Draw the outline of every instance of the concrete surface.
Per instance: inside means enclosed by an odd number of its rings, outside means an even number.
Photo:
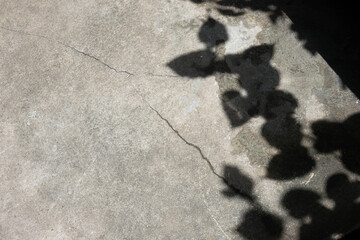
[[[351,92],[343,88],[337,75],[318,54],[309,53],[290,29],[291,21],[284,15],[274,24],[265,12],[249,11],[239,16],[226,16],[214,10],[214,4],[196,4],[190,1],[170,0],[132,1],[128,0],[30,1],[0,1],[0,239],[222,239],[316,239],[339,236],[359,224],[359,176],[357,143],[359,102]]]

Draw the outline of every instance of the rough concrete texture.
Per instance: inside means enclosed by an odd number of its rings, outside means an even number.
[[[341,86],[341,81],[320,55],[309,53],[290,29],[291,21],[284,15],[273,24],[267,14],[259,11],[249,11],[239,16],[225,16],[214,9],[214,4],[196,4],[190,1],[172,0],[137,1],[133,0],[25,1],[1,1],[0,9],[0,239],[280,239],[319,239],[339,236],[358,224],[359,202],[359,167],[356,162],[359,119],[360,104],[352,93]]]

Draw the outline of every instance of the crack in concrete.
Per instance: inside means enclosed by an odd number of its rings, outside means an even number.
[[[256,197],[247,193],[235,186],[228,180],[223,176],[216,172],[216,171],[213,165],[209,159],[204,155],[200,147],[192,143],[187,140],[180,134],[178,130],[176,130],[170,122],[165,118],[154,108],[140,95],[144,101],[148,104],[149,108],[157,114],[172,130],[179,138],[189,146],[190,146],[196,149],[202,158],[204,160],[205,160],[209,167],[211,171],[214,175],[225,183],[232,191],[248,201],[251,205],[255,207],[255,208],[262,209],[261,205],[257,202]]]
[[[8,31],[13,32],[24,35],[36,37],[48,40],[48,41],[55,42],[63,46],[72,50],[85,56],[93,59],[101,64],[106,67],[116,72],[117,73],[126,74],[129,76],[134,76],[135,74],[125,70],[119,70],[111,66],[97,57],[89,54],[63,42],[43,35],[34,34],[24,31],[11,29],[0,26],[0,30],[1,29]],[[168,75],[154,74],[146,71],[145,75],[148,75],[154,77],[174,77],[172,78],[179,77],[179,76],[172,75]]]
[[[73,50],[77,52],[93,59],[97,61],[108,68],[116,72],[117,73],[125,73],[129,75],[127,76],[134,76],[134,74],[129,72],[125,70],[119,70],[113,67],[112,67],[98,58],[87,53],[79,50],[72,46],[66,44],[57,40],[55,40],[55,41],[64,46]]]
[[[150,105],[148,106],[165,122],[180,139],[188,145],[196,149],[202,158],[202,159],[206,161],[209,167],[213,174],[222,179],[224,179],[225,178],[216,172],[214,167],[211,162],[203,153],[200,147],[188,141],[180,134],[178,130],[175,129],[169,121],[165,118],[155,109]]]
[[[0,26],[1,29],[12,32],[25,35],[30,36],[36,37],[48,40],[48,41],[55,42],[61,45],[74,51],[83,55],[91,58],[100,63],[104,66],[116,72],[117,73],[124,73],[128,75],[129,76],[134,76],[134,74],[129,72],[130,71],[123,70],[119,70],[111,66],[100,59],[99,58],[89,54],[80,50],[61,41],[41,35],[36,34],[32,34],[28,32],[17,30],[7,28]]]
[[[213,165],[209,159],[204,155],[200,147],[188,141],[180,134],[178,130],[176,130],[170,122],[169,120],[168,120],[160,114],[160,112],[153,107],[151,105],[143,96],[139,91],[136,86],[133,85],[130,80],[130,83],[133,87],[136,92],[139,96],[148,106],[153,112],[155,112],[158,117],[163,120],[178,137],[186,144],[196,149],[202,158],[204,160],[205,160],[209,167],[212,173],[219,178],[229,186],[232,187],[236,192],[240,191],[234,187],[221,175],[217,173]]]
[[[189,146],[190,146],[196,149],[202,158],[204,160],[205,160],[213,174],[220,179],[227,185],[236,193],[240,193],[241,195],[241,190],[232,185],[225,177],[217,173],[214,167],[211,162],[203,153],[200,147],[186,140],[172,125],[169,121],[165,118],[154,108],[149,104],[137,90],[136,86],[133,86],[141,98],[145,101],[152,111],[154,111],[162,120],[166,122],[166,123],[178,137]],[[34,34],[24,31],[11,29],[0,26],[0,29],[24,35],[36,37],[40,38],[45,39],[51,42],[55,42],[63,46],[72,50],[85,56],[93,59],[109,69],[113,70],[117,73],[126,74],[129,76],[135,76],[135,74],[125,70],[119,70],[111,66],[100,59],[76,48],[61,41],[51,38],[42,35]],[[144,73],[144,74],[155,77],[179,77],[181,76],[155,74],[148,72]]]
[[[151,105],[143,96],[134,85],[133,85],[130,80],[130,84],[131,84],[138,95],[148,106],[152,111],[156,113],[156,115],[166,123],[170,128],[184,143],[193,148],[195,148],[202,158],[208,165],[212,173],[230,188],[235,193],[241,196],[247,200],[253,205],[257,205],[256,198],[256,197],[249,195],[245,193],[240,189],[235,186],[230,182],[223,176],[216,172],[216,171],[213,165],[209,159],[204,155],[200,147],[192,143],[187,140],[180,134],[178,130],[176,130],[170,122],[170,121],[161,115],[159,111],[158,111],[153,107]]]

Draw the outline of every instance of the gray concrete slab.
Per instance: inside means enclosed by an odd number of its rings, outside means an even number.
[[[248,10],[239,16],[225,16],[215,3],[196,4],[190,1],[161,0],[141,1],[91,1],[0,1],[0,239],[282,239],[316,239],[339,236],[358,224],[359,170],[357,149],[360,105],[356,97],[341,85],[341,80],[320,55],[308,52],[291,28],[291,21],[284,15],[274,24],[266,12]]]

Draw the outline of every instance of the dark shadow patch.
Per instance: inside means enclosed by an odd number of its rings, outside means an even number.
[[[360,174],[360,113],[352,115],[343,122],[333,122],[324,120],[318,121],[312,124],[313,135],[314,134],[316,138],[314,145],[315,149],[321,153],[330,153],[336,151],[340,151],[341,155],[341,160],[345,168],[354,173]]]
[[[236,11],[229,9],[222,9],[218,8],[217,11],[221,14],[227,16],[237,17],[238,16],[244,15],[245,13],[241,11]]]
[[[268,167],[268,171],[267,176],[272,179],[281,180],[287,180],[302,176],[310,172],[315,166],[315,162],[309,155],[307,149],[302,146],[301,143],[303,136],[301,132],[301,126],[295,119],[293,115],[297,105],[297,100],[290,94],[283,91],[272,91],[267,97],[264,116],[267,120],[262,129],[262,135],[270,145],[280,150],[280,153],[276,155],[272,158]]]
[[[194,78],[214,75],[219,85],[223,109],[227,116],[232,127],[238,127],[248,122],[252,118],[262,116],[266,121],[262,128],[262,135],[270,145],[280,150],[279,154],[273,157],[269,164],[267,177],[278,180],[288,180],[306,175],[314,168],[315,162],[308,154],[307,149],[301,146],[302,137],[300,124],[296,121],[293,115],[298,105],[296,98],[290,93],[276,89],[280,81],[279,72],[269,63],[274,54],[274,45],[266,44],[251,47],[240,54],[225,54],[223,47],[228,38],[225,26],[213,18],[208,18],[201,27],[198,35],[200,41],[205,44],[205,49],[180,56],[168,63],[169,67],[178,74],[184,77]],[[227,73],[237,77],[229,79]]]
[[[260,210],[252,209],[246,213],[242,221],[239,225],[237,229],[240,235],[246,239],[253,240],[265,240],[263,239],[271,240],[275,240],[280,239],[281,235],[283,231],[283,226],[281,218],[278,217],[270,213]]]
[[[273,240],[277,240],[281,238],[283,230],[283,223],[282,219],[269,211],[265,210],[265,207],[261,205],[253,194],[254,183],[251,178],[240,172],[240,171],[237,167],[228,165],[224,167],[224,174],[223,174],[227,188],[223,192],[224,196],[232,198],[237,197],[242,200],[244,200],[251,204],[251,208],[247,211],[236,229],[239,234],[246,239],[253,240],[260,240],[264,239]],[[235,186],[236,191],[233,190]]]
[[[223,107],[232,127],[240,127],[254,117],[262,117],[266,120],[262,128],[262,135],[269,144],[278,150],[278,154],[272,157],[267,169],[267,177],[276,180],[289,180],[306,175],[315,168],[315,161],[308,153],[308,149],[300,145],[303,139],[302,126],[296,121],[294,114],[298,104],[297,100],[291,93],[277,89],[280,79],[278,71],[270,65],[270,61],[273,55],[274,46],[265,44],[252,47],[239,54],[225,54],[224,45],[228,38],[226,29],[220,22],[210,17],[202,26],[199,32],[199,39],[205,45],[204,49],[183,55],[169,62],[168,66],[174,71],[181,76],[192,78],[205,77],[213,75],[218,83]],[[310,239],[321,239],[336,234],[346,233],[359,222],[359,182],[351,181],[343,174],[337,174],[328,179],[326,190],[327,198],[336,203],[334,208],[322,205],[323,196],[311,190],[295,188],[286,193],[281,203],[287,210],[291,216],[299,220],[301,224],[299,231],[301,240]],[[219,176],[227,187],[222,193],[229,198],[238,198],[249,203],[250,207],[235,230],[246,239],[269,239],[274,240],[281,239],[283,231],[283,220],[260,203],[254,194],[254,181],[234,166],[225,166],[223,176]],[[352,172],[358,172],[358,164],[353,160],[359,156],[359,151],[354,147],[359,145],[359,135],[359,118],[357,114],[342,123],[322,121],[313,124],[314,135],[317,137],[315,147],[320,152],[329,153],[337,150],[341,151],[343,164]],[[256,8],[262,11],[274,11],[271,16],[274,21],[281,15],[276,7],[259,4]],[[224,1],[216,2],[222,6],[238,7],[241,5],[233,5],[234,1]],[[199,4],[206,1],[195,1]]]
[[[355,5],[350,3],[350,1],[320,0],[222,0],[218,1],[210,0],[190,0],[195,3],[213,2],[216,9],[221,9],[220,13],[226,16],[237,16],[231,12],[242,12],[247,9],[267,13],[271,21],[276,24],[278,19],[282,17],[284,12],[292,21],[291,30],[297,33],[297,38],[303,42],[303,47],[312,54],[319,53],[341,78],[343,85],[348,87],[359,99],[360,97],[360,59],[360,38],[357,30],[360,24],[360,16]]]
[[[224,195],[228,197],[239,197],[243,199],[250,200],[248,201],[252,202],[255,200],[254,196],[252,195],[253,187],[253,181],[248,177],[240,172],[239,169],[233,166],[225,166],[223,176],[229,188],[225,189],[223,192]],[[236,189],[236,191],[233,190]]]
[[[335,235],[341,235],[348,232],[359,223],[360,204],[357,200],[360,196],[360,183],[357,181],[350,181],[345,174],[339,173],[340,174],[335,174],[328,178],[326,186],[327,199],[332,200],[334,207],[325,206],[320,201],[325,199],[319,194],[311,190],[305,189],[293,189],[286,193],[282,200],[282,204],[291,216],[300,220],[301,224],[299,231],[299,240],[327,239]]]

